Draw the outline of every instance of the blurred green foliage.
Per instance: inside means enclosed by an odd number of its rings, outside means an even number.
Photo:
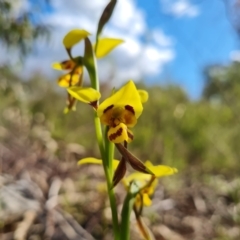
[[[41,10],[48,1],[47,0],[41,1],[42,0],[30,1],[23,1],[17,0],[13,1],[7,0],[0,0],[0,39],[2,44],[9,48],[20,51],[21,55],[25,55],[30,52],[33,43],[37,38],[42,37],[49,37],[49,29],[40,19]],[[28,8],[28,5],[31,6],[31,8]]]
[[[176,167],[182,171],[187,170],[189,174],[202,173],[221,173],[231,176],[240,170],[239,158],[240,154],[239,144],[240,140],[239,112],[240,84],[238,83],[240,75],[239,64],[235,63],[229,66],[211,66],[205,71],[206,85],[202,99],[195,101],[190,100],[184,91],[176,86],[145,86],[139,83],[139,88],[145,88],[150,94],[149,100],[145,105],[144,111],[133,131],[136,139],[128,146],[134,153],[144,161],[148,159],[156,163],[165,164]],[[0,125],[9,129],[14,128],[7,119],[8,109],[16,109],[30,119],[32,128],[37,123],[47,128],[58,144],[57,153],[61,151],[61,145],[69,143],[78,143],[84,146],[93,156],[99,156],[94,136],[93,121],[93,112],[90,106],[78,103],[76,112],[71,112],[67,115],[63,114],[66,99],[65,92],[60,89],[55,82],[48,81],[42,76],[34,76],[28,81],[23,81],[6,67],[1,67],[0,72],[0,112]],[[110,92],[109,85],[102,86],[103,92]],[[31,128],[28,133],[31,135]]]

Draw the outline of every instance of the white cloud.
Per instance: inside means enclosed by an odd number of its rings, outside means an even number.
[[[169,14],[173,15],[177,17],[195,17],[199,15],[199,8],[191,3],[190,0],[160,0],[160,4],[162,5],[164,11]]]
[[[114,83],[121,83],[129,79],[139,80],[147,76],[152,76],[160,74],[165,64],[173,60],[174,58],[173,42],[171,38],[165,35],[161,29],[152,29],[152,38],[145,44],[139,39],[144,37],[147,29],[145,16],[143,11],[137,7],[134,0],[122,0],[117,3],[116,8],[110,21],[104,29],[103,35],[110,37],[119,37],[124,39],[125,43],[120,46],[116,49],[106,58],[99,61],[99,68],[100,79],[114,78]],[[67,55],[62,44],[62,38],[68,31],[74,28],[83,28],[92,33],[96,32],[97,23],[102,12],[109,0],[95,0],[93,4],[92,1],[70,0],[69,1],[61,0],[52,0],[51,3],[53,7],[54,11],[44,15],[43,20],[52,26],[52,35],[50,43],[47,45],[41,42],[37,42],[35,54],[31,54],[26,63],[26,75],[30,69],[33,71],[37,70],[52,76],[55,74],[50,68],[52,62],[58,60],[58,61],[66,59]],[[78,56],[82,46],[74,48],[74,51]]]
[[[240,62],[240,51],[236,50],[235,51],[231,51],[230,54],[230,60],[236,62]]]
[[[152,31],[152,37],[156,44],[163,47],[171,47],[174,43],[173,39],[170,37],[164,34],[164,32],[160,29],[156,29]]]

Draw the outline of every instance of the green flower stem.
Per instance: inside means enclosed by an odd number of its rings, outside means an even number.
[[[97,139],[98,144],[100,152],[102,157],[104,156],[105,152],[103,141],[102,130],[100,121],[97,115],[97,113],[95,113],[94,120],[95,127]]]
[[[125,198],[121,214],[122,218],[120,227],[121,231],[120,239],[129,240],[130,238],[130,217],[134,204],[136,195],[138,194],[139,190],[139,188],[137,184],[133,181],[130,186],[128,190],[128,192]]]
[[[106,150],[105,148],[106,154],[107,164],[110,174],[112,180],[113,176],[113,169],[112,162],[113,164],[114,155],[115,145],[111,142],[108,140],[108,136],[107,134],[109,129],[108,125],[105,129],[105,144]]]
[[[112,214],[113,228],[114,234],[114,238],[115,240],[119,240],[119,227],[118,218],[117,207],[115,197],[114,191],[112,187],[112,181],[110,175],[110,173],[106,166],[104,166],[105,173],[107,181],[108,193]]]
[[[114,191],[113,192],[112,185],[112,172],[113,174],[112,166],[112,162],[114,151],[114,146],[105,138],[103,142],[102,129],[100,121],[100,120],[96,112],[94,120],[97,139],[103,163],[104,170],[107,183],[107,188],[110,205],[112,213],[112,220],[113,224],[114,238],[115,240],[119,240],[119,228],[118,217],[117,208]],[[91,75],[93,76],[91,83],[92,83],[92,87],[98,91],[99,91],[99,82],[98,78],[96,61],[95,56],[93,60],[94,64],[92,66],[93,69],[95,74]],[[105,147],[104,145],[105,142]]]
[[[114,238],[115,240],[119,240],[119,225],[118,220],[117,207],[114,192],[112,188],[112,163],[111,159],[113,158],[114,148],[111,143],[110,144],[107,138],[106,142],[106,146],[104,149],[103,143],[102,132],[100,120],[96,114],[95,119],[95,126],[98,143],[102,158],[103,162],[103,165],[107,183],[107,187],[110,204],[112,213],[113,228],[114,234]],[[109,164],[111,161],[111,169]]]

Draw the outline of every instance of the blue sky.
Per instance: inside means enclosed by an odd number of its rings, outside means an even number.
[[[174,83],[182,86],[192,99],[199,99],[204,86],[203,69],[210,64],[230,64],[232,51],[239,57],[239,39],[226,14],[225,0],[118,0],[114,13],[110,21],[104,29],[103,36],[123,38],[126,42],[112,52],[106,59],[99,61],[99,74],[102,81],[110,79],[113,86],[117,86],[131,79],[138,81],[144,79],[147,84],[161,84]],[[46,7],[42,12],[42,21],[51,27],[51,40],[47,43],[39,40],[35,45],[33,53],[29,56],[20,72],[25,78],[32,72],[38,71],[55,79],[62,73],[56,73],[50,67],[52,62],[66,59],[67,55],[62,43],[62,39],[69,30],[76,28],[86,29],[94,35],[98,21],[102,12],[109,0],[94,0],[94,2],[87,0],[50,0],[51,7]],[[20,3],[19,11],[31,10],[31,0],[16,0]],[[0,62],[14,62],[14,57],[6,52],[0,56]],[[82,48],[75,47],[74,51],[79,55]]]
[[[202,72],[205,66],[217,63],[228,64],[230,61],[230,52],[239,49],[239,39],[235,31],[228,18],[226,8],[223,0],[210,0],[188,1],[197,8],[199,12],[197,16],[193,17],[189,17],[185,16],[179,17],[173,15],[165,12],[159,0],[154,0],[148,1],[142,0],[138,0],[137,3],[139,7],[145,10],[148,27],[151,28],[159,27],[163,29],[165,33],[169,35],[175,39],[175,48],[176,54],[174,60],[168,63],[161,74],[161,78],[172,77],[173,82],[177,83],[184,87],[192,98],[198,98],[201,94],[204,84]],[[158,75],[150,80],[155,83],[159,81]]]

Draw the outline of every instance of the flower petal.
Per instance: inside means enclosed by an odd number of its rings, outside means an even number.
[[[80,101],[84,102],[89,104],[93,102],[98,101],[101,96],[100,92],[92,88],[84,88],[76,86],[74,86],[67,89],[67,90],[71,96],[72,96]]]
[[[118,165],[118,166],[114,174],[113,180],[113,184],[112,187],[115,187],[124,177],[127,169],[126,166],[126,162],[124,158],[122,158]]]
[[[124,42],[122,39],[106,38],[101,38],[103,39],[99,39],[97,44],[96,55],[97,58],[101,58],[107,55],[108,54],[115,48],[119,45]]]
[[[122,144],[118,143],[119,144],[115,144],[115,145],[119,151],[125,159],[131,166],[134,169],[140,172],[152,175],[154,175],[150,169],[145,165],[136,157],[123,146]]]
[[[150,198],[148,194],[143,194],[143,204],[146,206],[150,206],[152,204],[152,200]]]
[[[108,133],[108,137],[109,141],[113,142],[114,143],[120,143],[126,141],[128,141],[128,135],[127,126],[125,124],[121,123],[115,127],[110,127]]]
[[[102,165],[102,160],[100,159],[89,157],[90,158],[85,158],[78,161],[78,165],[91,164],[97,164]],[[116,170],[118,166],[119,162],[119,161],[114,159],[113,162],[113,169]]]
[[[141,99],[135,85],[133,81],[129,81],[129,82],[100,104],[97,111],[98,116],[101,117],[109,106],[114,105],[114,108],[124,108],[124,110],[127,105],[129,107],[134,114],[137,119],[141,114],[143,110]]]
[[[141,99],[141,102],[144,103],[148,101],[148,92],[144,90],[138,89],[138,92]]]
[[[63,40],[63,43],[66,48],[69,49],[79,42],[84,39],[91,34],[85,30],[81,29],[74,29],[70,31],[65,35],[65,36]]]
[[[149,174],[145,174],[141,172],[134,172],[132,173],[125,178],[125,180],[126,184],[130,185],[128,184],[133,181],[133,180],[141,182],[141,186],[142,188],[145,184],[147,180],[148,182],[151,178],[153,176]]]
[[[160,165],[154,166],[150,161],[146,161],[145,165],[154,173],[154,175],[158,178],[165,176],[171,175],[176,173],[179,171],[175,168],[169,167],[170,166]]]
[[[52,68],[56,69],[57,70],[73,70],[76,65],[76,63],[74,61],[70,60],[64,60],[66,61],[59,62],[55,62],[52,64]]]
[[[67,74],[66,74],[62,76],[58,79],[58,85],[61,87],[65,87],[65,88],[70,86],[70,82],[71,80],[71,85],[73,86],[77,84],[79,81],[79,74],[74,73],[74,74],[69,73]]]

